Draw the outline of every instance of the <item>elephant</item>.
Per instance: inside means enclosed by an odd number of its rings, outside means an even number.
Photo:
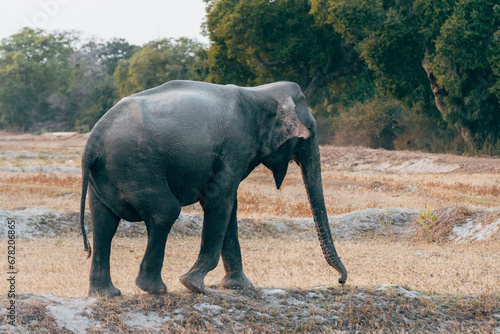
[[[215,268],[222,257],[225,274],[220,285],[230,289],[244,289],[254,287],[243,271],[237,221],[237,191],[240,184],[260,163],[271,170],[278,190],[281,186],[291,160],[299,164],[313,214],[319,240],[326,261],[341,274],[338,283],[345,284],[347,272],[335,249],[329,225],[323,194],[319,149],[316,134],[316,122],[307,107],[305,96],[298,85],[291,82],[279,82],[248,88],[234,85],[220,85],[202,82],[175,80],[122,99],[97,122],[89,135],[82,157],[82,188],[80,220],[85,251],[91,259],[89,295],[119,296],[122,292],[113,285],[110,274],[110,254],[112,240],[121,219],[133,222],[145,221],[147,233],[147,245],[135,283],[141,289],[152,294],[166,293],[167,289],[161,276],[167,237],[183,206],[200,203],[204,213],[200,250],[197,260],[189,271],[180,277],[181,283],[192,292],[206,293],[204,279],[207,273]],[[93,246],[87,241],[84,220],[87,189],[93,230]]]

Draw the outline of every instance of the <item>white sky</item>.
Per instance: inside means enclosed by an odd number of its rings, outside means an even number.
[[[17,32],[24,26],[36,27],[46,30],[77,30],[82,32],[87,36],[96,36],[107,40],[115,37],[124,38],[131,44],[142,45],[157,38],[177,38],[183,36],[196,39],[207,44],[209,40],[201,35],[201,25],[205,16],[205,3],[201,0],[142,0],[138,1],[126,0],[119,1],[103,0],[0,0],[0,39],[7,37]]]

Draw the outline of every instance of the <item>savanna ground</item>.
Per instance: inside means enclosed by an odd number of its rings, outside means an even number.
[[[206,285],[212,286],[207,296],[191,294],[177,280],[196,260],[200,242],[200,233],[172,232],[167,244],[163,278],[170,292],[162,296],[149,296],[135,287],[134,282],[146,244],[144,224],[134,224],[134,233],[122,226],[113,242],[111,266],[113,282],[123,293],[124,297],[91,299],[86,298],[90,263],[85,257],[77,219],[81,188],[81,176],[78,170],[86,136],[45,134],[40,136],[0,133],[0,208],[9,214],[29,208],[45,208],[59,213],[73,223],[54,236],[24,237],[19,230],[16,251],[17,330],[36,332],[124,332],[165,330],[180,332],[423,332],[500,332],[500,211],[495,209],[500,207],[500,160],[493,158],[477,158],[356,148],[321,147],[324,191],[329,216],[352,213],[367,209],[387,209],[387,215],[377,219],[378,228],[367,230],[348,238],[337,232],[334,236],[336,248],[349,272],[347,284],[342,288],[336,284],[339,275],[325,263],[314,229],[290,228],[285,230],[273,229],[271,225],[297,218],[310,218],[311,214],[299,168],[292,163],[280,191],[276,190],[271,172],[262,167],[257,168],[239,187],[238,204],[241,231],[240,235],[245,271],[257,289],[240,292],[229,291],[216,287],[223,274],[221,265],[207,276]],[[411,220],[404,223],[410,232],[403,235],[393,233],[394,223],[389,209],[415,209]],[[468,229],[474,232],[488,231],[482,237],[453,239],[454,228],[477,222],[481,222]],[[198,204],[183,209],[184,213],[193,218],[202,213]],[[16,332],[16,327],[9,327],[4,318],[0,324],[0,330]],[[1,237],[0,248],[7,254],[6,236]],[[9,301],[5,294],[0,299],[5,306]],[[6,280],[2,279],[4,292],[8,290]],[[36,225],[43,231],[45,220]]]

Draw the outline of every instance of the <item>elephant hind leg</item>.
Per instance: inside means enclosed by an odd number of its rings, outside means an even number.
[[[165,252],[165,248],[168,235],[181,210],[180,204],[176,198],[170,192],[164,191],[162,193],[148,195],[148,204],[143,206],[142,215],[146,224],[148,239],[146,250],[142,261],[140,267],[139,273],[135,281],[137,286],[144,291],[153,294],[167,293],[167,288],[162,279],[161,276]]]
[[[251,282],[246,276],[243,271],[241,252],[238,236],[237,215],[237,201],[235,200],[231,216],[224,239],[221,252],[221,256],[223,260],[224,267],[226,274],[222,280],[221,285],[228,289],[241,289],[252,288],[253,286]]]
[[[90,191],[89,200],[93,230],[93,251],[90,275],[90,280],[89,295],[100,295],[117,296],[122,294],[113,284],[110,275],[110,262],[111,242],[116,232],[120,219],[105,205],[98,199],[92,191]]]

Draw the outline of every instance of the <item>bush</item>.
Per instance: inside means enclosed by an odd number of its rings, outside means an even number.
[[[380,98],[375,98],[363,103],[357,102],[348,107],[341,108],[336,115],[332,116],[328,119],[334,132],[334,139],[330,141],[333,145],[342,146],[359,146],[371,148],[378,148],[402,150],[416,150],[435,153],[459,153],[469,152],[470,148],[464,142],[456,130],[447,124],[416,111],[417,107],[413,109],[408,109],[395,100]],[[495,150],[494,145],[484,145],[483,151],[490,153]]]
[[[316,117],[316,126],[317,124],[316,132],[316,136],[320,145],[327,145],[332,144],[333,140],[332,121],[327,118]]]
[[[356,103],[350,107],[341,110],[338,116],[333,119],[333,125],[335,136],[333,142],[334,145],[345,146],[363,146],[371,148],[377,148],[394,149],[394,142],[397,137],[404,132],[406,126],[403,121],[403,117],[405,113],[404,109],[398,102],[390,100],[376,98],[366,103]]]
[[[442,122],[440,124],[433,119],[413,111],[407,111],[404,115],[402,121],[406,129],[394,139],[394,148],[397,150],[415,150],[433,153],[451,153],[460,154],[466,151],[466,146],[456,129]]]

